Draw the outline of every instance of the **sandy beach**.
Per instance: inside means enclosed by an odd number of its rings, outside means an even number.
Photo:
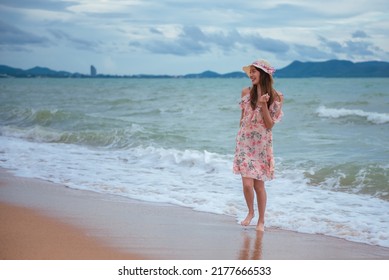
[[[295,259],[302,260],[361,259],[365,260],[376,259],[389,259],[389,248],[367,245],[321,235],[305,234],[271,228],[267,228],[265,234],[258,234],[253,227],[243,228],[231,217],[198,212],[185,208],[165,204],[147,203],[105,194],[70,189],[64,186],[36,179],[28,179],[15,176],[4,169],[0,169],[0,221],[2,225],[0,231],[0,258],[19,260],[42,259],[75,259],[153,259],[202,260],[211,259],[218,260],[253,259],[284,260]]]

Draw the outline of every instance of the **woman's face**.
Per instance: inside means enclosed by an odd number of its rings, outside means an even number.
[[[259,85],[260,79],[260,73],[258,69],[257,69],[253,66],[251,66],[250,69],[250,79],[252,80],[252,84],[255,85]]]

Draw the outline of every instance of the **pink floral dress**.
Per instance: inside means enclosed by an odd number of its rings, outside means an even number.
[[[261,109],[259,106],[253,110],[250,104],[250,95],[248,94],[241,99],[240,105],[241,109],[244,110],[241,126],[236,138],[236,147],[233,165],[233,172],[236,174],[241,174],[242,177],[246,177],[264,181],[274,179],[274,160],[272,142],[272,130],[265,127]],[[282,107],[282,102],[274,101],[269,108],[269,112],[271,117],[275,123],[279,122],[283,116]],[[279,92],[277,93],[281,96],[283,95]]]

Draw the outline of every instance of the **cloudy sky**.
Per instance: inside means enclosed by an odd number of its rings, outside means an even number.
[[[88,74],[91,63],[97,68],[98,73],[111,74],[176,74],[197,73],[208,70],[224,73],[241,70],[241,66],[259,58],[265,58],[277,68],[285,67],[294,60],[307,61],[322,61],[332,59],[345,59],[357,62],[371,60],[389,61],[389,2],[385,0],[319,0],[273,0],[269,1],[253,0],[239,1],[233,0],[51,0],[0,0],[0,64],[26,69],[39,65],[55,69]]]

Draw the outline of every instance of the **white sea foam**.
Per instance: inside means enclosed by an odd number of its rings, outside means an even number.
[[[328,108],[325,106],[320,106],[316,111],[320,117],[331,118],[335,118],[335,119],[343,117],[351,116],[355,116],[364,118],[368,121],[375,124],[384,124],[389,122],[389,114],[386,113],[368,112],[362,110],[354,109],[348,109],[342,108],[338,109],[334,108]]]
[[[76,189],[83,189],[148,201],[170,203],[200,211],[234,216],[238,221],[245,216],[246,208],[241,190],[240,177],[232,174],[232,155],[223,155],[206,151],[167,149],[150,146],[140,146],[123,150],[93,149],[72,144],[54,143],[33,143],[22,139],[0,136],[0,161],[3,167],[12,169],[19,176],[39,178],[63,184]],[[318,233],[342,238],[350,240],[389,247],[389,218],[387,214],[389,205],[387,201],[359,195],[333,191],[308,184],[308,180],[304,175],[304,170],[297,167],[285,166],[282,159],[277,159],[277,179],[267,184],[268,195],[267,226],[311,233]]]

